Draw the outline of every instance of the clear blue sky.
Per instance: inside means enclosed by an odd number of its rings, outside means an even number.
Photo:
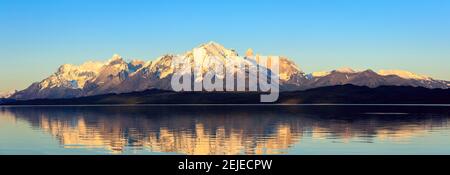
[[[116,53],[128,59],[138,59],[151,60],[165,53],[181,53],[208,41],[216,41],[227,47],[236,49],[242,54],[249,47],[264,55],[282,55],[290,57],[306,72],[329,70],[345,66],[361,69],[402,69],[432,76],[436,78],[450,80],[450,1],[446,0],[281,0],[274,1],[264,0],[255,1],[229,0],[199,0],[195,1],[177,0],[143,1],[101,0],[0,0],[0,91],[24,88],[33,82],[39,81],[53,73],[63,63],[79,64],[87,60],[106,60]]]

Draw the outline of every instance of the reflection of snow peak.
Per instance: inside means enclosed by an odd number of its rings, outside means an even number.
[[[261,95],[261,102],[273,102],[278,99],[279,87],[279,57],[267,57],[257,56],[256,59],[251,57],[240,57],[236,56],[230,57],[224,57],[208,56],[204,50],[194,50],[193,57],[172,57],[172,66],[175,70],[171,80],[171,85],[173,90],[178,92],[183,91],[236,91],[240,92],[249,91],[257,92],[255,91],[270,92],[270,95]],[[192,88],[192,75],[194,76],[193,89]],[[248,87],[246,87],[246,82],[248,79]]]

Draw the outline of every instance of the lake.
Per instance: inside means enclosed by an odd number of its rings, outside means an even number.
[[[101,154],[176,154],[202,155],[243,154],[291,154],[295,155],[312,154],[450,154],[450,106],[417,106],[397,105],[393,106],[373,105],[328,105],[266,106],[163,106],[148,106],[0,106],[0,154],[65,155],[80,154],[84,155]]]

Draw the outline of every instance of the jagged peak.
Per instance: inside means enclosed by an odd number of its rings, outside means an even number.
[[[123,57],[117,54],[115,54],[108,60],[108,64],[115,64],[124,62],[124,61]]]
[[[55,74],[58,75],[69,73],[75,71],[83,72],[85,71],[98,72],[99,69],[104,66],[105,63],[102,62],[88,61],[80,65],[66,64],[64,64],[60,66]]]
[[[159,57],[155,60],[153,61],[149,61],[144,64],[143,67],[147,67],[152,69],[156,68],[154,67],[160,64],[164,64],[168,62],[166,61],[168,61],[175,57],[175,55],[171,54],[166,54],[164,55]]]
[[[162,59],[172,58],[176,56],[172,54],[166,54],[164,55],[159,57],[154,61],[155,63],[164,60]]]
[[[292,60],[288,59],[290,58],[284,57],[279,57],[280,61],[280,63],[282,66],[282,68],[293,68],[300,73],[304,73],[300,67]],[[286,66],[283,66],[284,65]],[[286,67],[287,66],[289,67]]]
[[[74,65],[70,64],[65,64],[61,65],[58,69],[58,72],[63,72],[72,68],[72,67],[76,67]]]

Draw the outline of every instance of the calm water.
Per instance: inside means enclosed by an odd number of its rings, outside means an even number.
[[[450,107],[414,106],[250,106],[211,106],[207,107],[193,106],[141,106],[137,107],[115,106],[103,107],[95,106],[63,107],[0,107],[0,154],[450,154]]]

